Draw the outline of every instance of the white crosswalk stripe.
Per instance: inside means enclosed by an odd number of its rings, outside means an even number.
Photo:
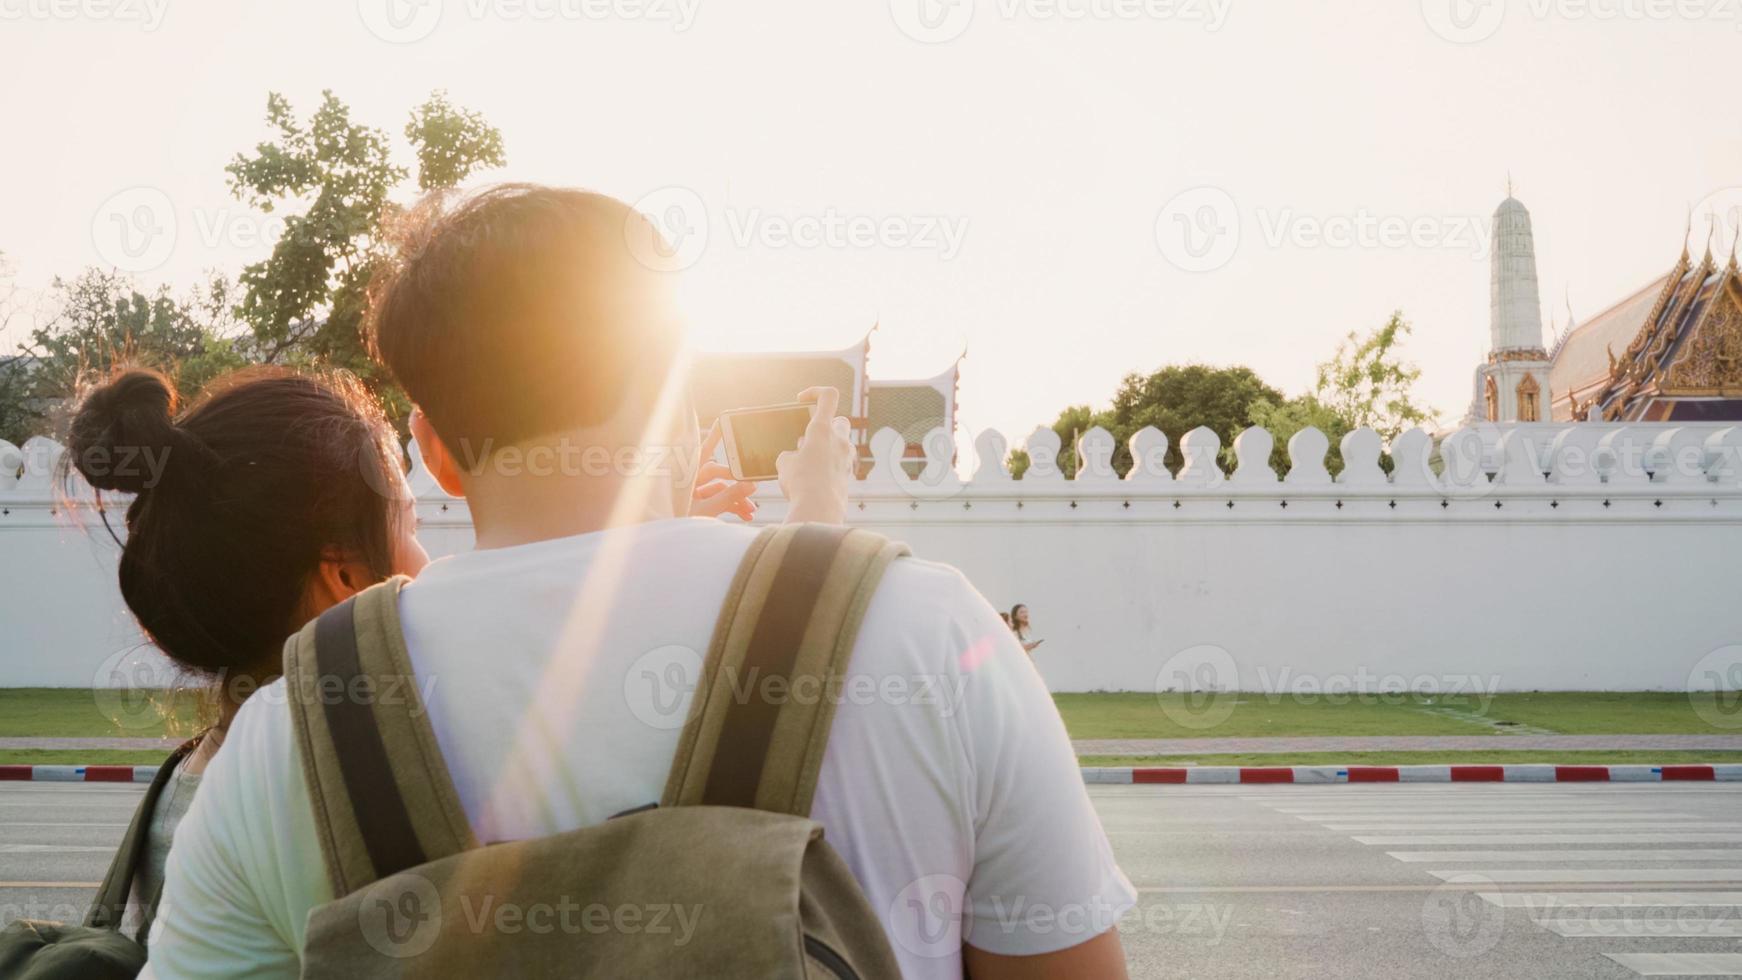
[[[1479,897],[1487,903],[1504,908],[1525,908],[1537,911],[1565,907],[1585,908],[1722,907],[1742,907],[1742,891],[1643,891],[1635,892],[1479,892]]]
[[[1742,954],[1726,953],[1604,953],[1607,957],[1643,976],[1671,976],[1678,977],[1701,976],[1742,976]]]
[[[1671,824],[1661,821],[1636,822],[1588,818],[1577,821],[1554,820],[1530,821],[1480,822],[1482,829],[1515,831],[1561,827],[1595,830],[1603,829],[1644,831],[1664,831],[1742,832],[1742,823],[1682,821]],[[1459,823],[1341,823],[1324,825],[1327,830],[1350,833],[1392,833],[1468,831],[1471,827],[1470,820]]]
[[[1570,921],[1558,919],[1535,920],[1537,925],[1549,931],[1568,938],[1742,938],[1742,919],[1690,918],[1677,917],[1663,918],[1642,918],[1629,916],[1617,919],[1599,919],[1583,918]]]
[[[1470,861],[1499,863],[1508,862],[1598,861],[1685,861],[1742,860],[1742,849],[1707,849],[1591,850],[1543,850],[1391,851],[1387,855],[1405,863],[1448,863]]]
[[[1677,833],[1543,833],[1407,834],[1384,836],[1357,836],[1352,839],[1365,845],[1396,847],[1523,844],[1528,845],[1653,844],[1742,844],[1742,834],[1720,833]]]
[[[1712,951],[1714,943],[1734,949],[1742,927],[1742,823],[1709,819],[1680,804],[1682,791],[1665,789],[1629,799],[1574,789],[1463,796],[1415,787],[1398,791],[1339,798],[1331,793],[1253,794],[1245,799],[1368,846],[1389,848],[1387,856],[1457,888],[1468,888],[1489,905],[1522,912],[1533,926],[1580,944],[1626,943],[1591,950],[1640,976],[1742,976],[1742,953]]]

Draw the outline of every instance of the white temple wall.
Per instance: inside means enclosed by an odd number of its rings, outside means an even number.
[[[1342,690],[1678,690],[1709,683],[1707,670],[1742,660],[1742,427],[1543,424],[1462,429],[1442,443],[1443,473],[1426,434],[1409,433],[1394,445],[1395,473],[1377,469],[1378,438],[1363,430],[1344,441],[1348,468],[1333,481],[1323,468],[1324,437],[1309,429],[1290,444],[1298,465],[1281,481],[1267,470],[1270,435],[1253,429],[1236,441],[1241,463],[1232,475],[1217,467],[1214,435],[1202,429],[1185,439],[1187,464],[1177,476],[1151,463],[1125,481],[1110,474],[1111,437],[1097,430],[1083,437],[1084,474],[1067,481],[1051,469],[1058,439],[1045,429],[1028,438],[1035,469],[1019,482],[990,464],[964,483],[949,466],[948,440],[931,439],[931,480],[897,478],[898,436],[877,434],[878,467],[856,487],[851,521],[908,541],[917,556],[956,565],[999,608],[1027,602],[1043,645],[1035,662],[1054,691],[1222,688],[1311,695]],[[47,491],[54,446],[38,443],[19,486],[0,468],[0,686],[84,686],[133,680],[138,642],[113,582],[113,548],[99,525],[92,534]],[[471,546],[465,502],[446,499],[416,472],[428,550],[445,555]],[[1166,444],[1147,432],[1134,439],[1140,460],[1158,460]],[[1003,459],[1002,437],[988,432],[978,440],[979,459]],[[762,519],[779,520],[784,504],[772,495],[763,501]]]

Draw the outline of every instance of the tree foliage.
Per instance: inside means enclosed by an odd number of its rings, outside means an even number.
[[[0,354],[0,439],[18,445],[37,432],[42,413],[31,392],[30,362],[23,357]],[[14,300],[16,293],[11,276],[11,265],[0,252],[0,336],[4,336],[16,311]]]
[[[390,196],[412,174],[393,160],[391,141],[385,131],[353,121],[350,108],[328,90],[307,122],[298,119],[286,97],[275,93],[268,96],[266,118],[274,135],[247,154],[239,154],[226,169],[232,195],[264,213],[283,213],[283,233],[269,257],[246,268],[239,279],[242,292],[238,313],[250,329],[264,361],[318,361],[353,371],[379,390],[387,386],[366,354],[360,333],[368,284],[390,248],[388,229],[403,210]],[[416,184],[424,191],[450,189],[484,168],[504,164],[502,135],[478,114],[454,107],[439,90],[412,112],[404,131],[417,160]]]
[[[1254,404],[1279,404],[1285,399],[1281,392],[1260,379],[1251,369],[1241,366],[1221,368],[1195,364],[1168,366],[1147,375],[1133,373],[1126,376],[1113,396],[1111,409],[1094,413],[1089,406],[1071,406],[1062,411],[1051,427],[1061,439],[1060,470],[1070,476],[1077,470],[1076,439],[1090,428],[1099,425],[1115,437],[1114,468],[1121,476],[1128,472],[1132,463],[1128,445],[1130,437],[1147,426],[1154,426],[1170,437],[1166,463],[1175,470],[1183,464],[1178,442],[1184,434],[1201,425],[1217,431],[1225,448],[1247,423]],[[1010,464],[1013,476],[1027,469],[1028,457],[1024,452],[1019,460],[1013,452]]]
[[[213,378],[248,363],[249,338],[232,317],[232,285],[220,275],[181,297],[175,296],[166,285],[146,294],[130,277],[116,271],[90,268],[68,281],[57,277],[49,288],[47,321],[32,331],[23,349],[20,389],[36,417],[31,427],[37,431],[54,430],[63,419],[42,417],[54,407],[69,405],[89,378],[104,376],[119,365],[152,367],[169,375],[184,395],[191,397]]]
[[[1097,412],[1084,404],[1063,409],[1052,426],[1062,442],[1058,465],[1067,476],[1076,473],[1076,439],[1094,425],[1108,430],[1116,438],[1115,471],[1124,476],[1131,467],[1128,439],[1145,426],[1153,426],[1170,437],[1166,464],[1176,471],[1183,463],[1178,444],[1183,435],[1201,425],[1213,430],[1221,437],[1224,466],[1234,465],[1233,440],[1248,425],[1264,426],[1276,439],[1271,464],[1280,474],[1288,469],[1286,442],[1305,427],[1318,427],[1332,444],[1327,465],[1335,472],[1343,466],[1338,445],[1344,435],[1364,425],[1373,428],[1387,444],[1412,426],[1432,422],[1432,414],[1414,402],[1413,389],[1420,369],[1399,357],[1400,342],[1412,330],[1400,312],[1394,312],[1387,323],[1362,337],[1352,331],[1340,344],[1331,359],[1318,365],[1313,391],[1288,399],[1246,367],[1168,366],[1148,375],[1132,373],[1124,378],[1108,410]],[[1019,476],[1030,466],[1029,452],[1019,449],[1009,454],[1011,474]]]
[[[246,267],[234,283],[219,274],[181,296],[164,286],[147,293],[120,272],[93,268],[50,286],[48,319],[20,346],[21,358],[0,358],[0,437],[15,442],[55,427],[49,410],[69,403],[84,380],[125,362],[164,370],[189,397],[217,376],[250,362],[319,363],[348,369],[368,381],[393,411],[406,405],[366,355],[360,334],[368,284],[390,248],[388,230],[404,211],[391,197],[414,174],[393,160],[393,143],[385,131],[355,122],[348,106],[328,90],[309,119],[299,120],[285,96],[269,93],[265,114],[271,136],[227,165],[229,190],[238,200],[261,212],[281,216],[283,230],[269,257]],[[452,189],[482,169],[505,163],[502,135],[479,114],[456,106],[439,90],[411,111],[403,132],[416,160],[416,187],[425,192]],[[11,311],[4,265],[0,260],[0,329]]]
[[[1330,360],[1318,365],[1314,390],[1280,404],[1253,404],[1249,413],[1250,423],[1265,427],[1276,439],[1272,465],[1282,473],[1287,468],[1286,441],[1305,427],[1315,426],[1325,433],[1331,444],[1327,465],[1334,473],[1343,467],[1339,444],[1345,434],[1363,426],[1373,428],[1388,445],[1410,427],[1432,421],[1432,414],[1415,403],[1411,391],[1420,374],[1418,367],[1399,358],[1398,346],[1412,330],[1400,311],[1392,314],[1387,323],[1362,337],[1351,330]],[[1389,470],[1388,456],[1381,463]]]

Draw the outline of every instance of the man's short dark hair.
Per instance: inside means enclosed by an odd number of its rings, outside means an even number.
[[[633,379],[671,371],[680,338],[663,274],[643,259],[661,242],[651,224],[628,205],[607,196],[578,190],[512,183],[483,191],[450,207],[442,197],[430,198],[408,217],[398,253],[372,284],[366,331],[372,352],[392,373],[463,465],[509,443],[607,421],[617,413]]]

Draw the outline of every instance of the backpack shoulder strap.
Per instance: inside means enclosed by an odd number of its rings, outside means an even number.
[[[284,669],[294,729],[326,869],[336,895],[341,896],[410,867],[473,848],[476,843],[421,700],[399,625],[398,596],[407,579],[395,576],[326,611],[286,643]]]
[[[866,530],[815,524],[771,526],[755,539],[739,568],[725,600],[665,788],[662,805],[726,805],[808,816],[840,691],[861,622],[882,575],[892,560],[909,552],[905,545]]]
[[[160,764],[134,814],[84,922],[86,926],[114,931],[120,929],[139,869],[144,864],[150,836],[150,827],[157,804],[175,771],[200,743],[203,734],[183,742]],[[140,934],[148,933],[150,918],[157,901],[156,896],[143,896],[148,903],[143,920],[147,925]]]

